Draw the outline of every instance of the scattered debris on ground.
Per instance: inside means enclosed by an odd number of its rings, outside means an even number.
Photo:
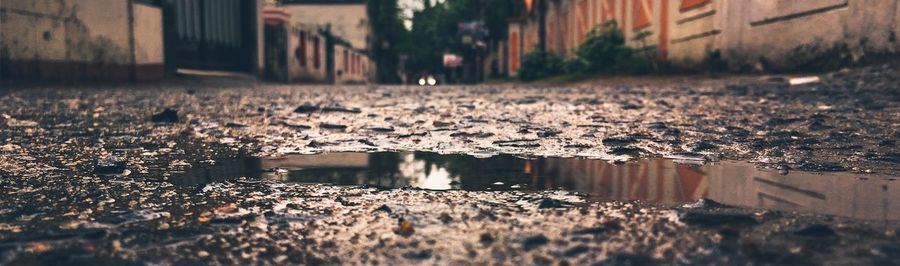
[[[227,159],[330,152],[421,151],[469,154],[479,159],[505,153],[523,157],[587,157],[622,163],[655,156],[702,162],[740,160],[783,171],[850,171],[866,178],[867,174],[898,175],[900,110],[899,72],[891,65],[821,74],[813,78],[792,81],[751,78],[702,79],[689,82],[602,83],[557,87],[499,85],[418,87],[306,86],[226,84],[219,86],[185,88],[181,85],[84,89],[10,89],[0,94],[0,155],[0,187],[6,194],[0,202],[0,264],[198,264],[411,264],[632,264],[655,263],[690,264],[900,264],[896,222],[858,220],[824,215],[749,209],[705,202],[684,206],[661,206],[638,201],[591,201],[589,196],[557,191],[449,191],[292,183],[233,172],[242,178],[218,179],[224,172],[182,177],[183,173],[207,164],[228,164]]]

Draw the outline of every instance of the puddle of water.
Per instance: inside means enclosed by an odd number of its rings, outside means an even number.
[[[241,177],[254,178],[259,178],[263,176],[262,159],[258,158],[241,158],[239,159],[229,159],[217,161],[211,165],[203,165],[199,167],[192,168],[182,173],[177,174],[175,177],[170,179],[173,184],[183,186],[189,186],[236,179]]]
[[[792,172],[784,175],[772,170],[760,169],[750,163],[724,162],[701,165],[670,159],[650,159],[624,164],[611,164],[605,161],[575,158],[550,158],[524,159],[508,155],[479,158],[467,155],[444,155],[433,153],[416,152],[412,153],[331,153],[311,155],[293,155],[277,158],[252,158],[221,161],[212,166],[197,167],[172,179],[174,183],[181,185],[194,185],[242,177],[279,179],[287,182],[316,183],[339,185],[370,185],[394,188],[408,186],[436,190],[460,189],[465,190],[516,190],[535,191],[557,189],[582,192],[597,200],[635,200],[672,206],[705,198],[729,205],[763,209],[804,211],[873,220],[900,220],[900,190],[893,178],[849,173],[826,173]]]

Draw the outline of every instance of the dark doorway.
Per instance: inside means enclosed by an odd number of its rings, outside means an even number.
[[[256,13],[257,9],[256,1],[248,0],[162,0],[164,11],[164,27],[167,69],[172,72],[179,68],[249,72],[255,72],[257,53],[256,47],[257,23]]]
[[[265,39],[264,43],[265,47],[264,51],[265,57],[264,77],[268,80],[285,82],[289,81],[287,59],[287,30],[283,24],[277,25],[266,25],[264,28],[264,33]]]

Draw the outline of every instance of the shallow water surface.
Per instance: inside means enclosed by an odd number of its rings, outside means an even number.
[[[701,164],[695,162],[670,159],[648,159],[622,164],[614,164],[601,160],[574,158],[540,158],[528,159],[507,155],[501,155],[484,158],[467,155],[448,155],[420,152],[332,153],[308,155],[292,155],[275,158],[249,158],[225,160],[194,168],[172,179],[176,185],[197,185],[240,177],[269,178],[287,182],[316,183],[335,185],[368,185],[387,188],[410,187],[433,190],[448,190],[455,189],[485,191],[513,190],[534,191],[561,189],[583,193],[593,200],[636,200],[670,206],[693,202],[704,197],[728,205],[762,209],[810,212],[873,220],[900,220],[900,192],[894,177],[837,172],[821,173],[794,171],[783,173],[774,170],[760,169],[753,164],[733,161]]]

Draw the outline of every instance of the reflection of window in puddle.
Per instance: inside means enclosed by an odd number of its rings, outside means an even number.
[[[459,178],[451,177],[449,171],[446,169],[433,164],[429,165],[423,160],[416,160],[415,155],[413,154],[407,154],[403,155],[403,159],[399,166],[399,170],[402,177],[409,179],[409,184],[413,186],[425,189],[440,190],[444,190],[451,189],[451,182]],[[427,166],[429,169],[425,170]]]

